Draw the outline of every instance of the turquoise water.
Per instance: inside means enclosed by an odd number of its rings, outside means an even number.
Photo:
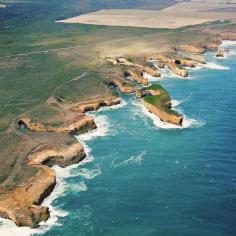
[[[138,101],[134,96],[124,96],[125,105],[115,109],[106,109],[93,113],[101,126],[97,132],[98,137],[80,137],[90,149],[89,162],[67,171],[67,175],[64,184],[65,192],[53,201],[54,211],[68,213],[58,218],[57,224],[50,228],[44,235],[61,235],[65,236],[78,235],[84,236],[91,235],[111,235],[117,236],[135,235],[142,236],[146,235],[165,236],[230,236],[236,235],[236,92],[236,55],[229,55],[227,59],[220,60],[214,58],[213,54],[207,53],[208,61],[216,63],[219,68],[214,64],[209,64],[209,68],[202,68],[198,70],[192,70],[190,80],[181,80],[175,77],[166,76],[160,83],[169,91],[173,99],[178,100],[179,105],[175,108],[187,116],[187,128],[181,129],[163,129],[156,126],[151,118],[144,113]],[[235,53],[236,45],[230,47]]]

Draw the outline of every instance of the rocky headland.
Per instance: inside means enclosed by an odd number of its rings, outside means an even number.
[[[71,109],[73,112],[84,113],[90,111],[95,111],[102,107],[109,106],[111,106],[116,105],[121,103],[121,99],[117,97],[106,97],[108,98],[98,99],[97,99],[89,101],[79,103],[74,106],[73,105]]]
[[[171,109],[171,99],[169,93],[160,85],[155,84],[149,87],[143,88],[138,92],[137,91],[137,96],[141,98],[141,102],[143,105],[145,107],[152,113],[159,117],[161,121],[180,126],[182,126],[183,118],[183,116],[177,112]]]
[[[27,165],[37,168],[38,170],[37,174],[21,186],[19,186],[5,194],[0,194],[0,216],[6,218],[13,220],[17,226],[27,226],[32,228],[37,227],[40,222],[45,221],[51,216],[48,208],[40,205],[43,201],[53,190],[56,184],[56,174],[54,170],[48,167],[56,165],[64,167],[78,163],[86,157],[83,146],[78,142],[74,143],[66,146],[64,148],[46,144],[36,147],[26,158]]]
[[[125,73],[125,77],[130,77],[139,84],[146,85],[148,85],[148,79],[143,77],[143,76],[131,70],[126,70]]]
[[[108,81],[107,82],[108,86],[111,87],[118,87],[120,91],[124,94],[130,94],[134,93],[137,89],[137,87],[127,80],[124,79],[119,77],[120,78],[115,78]]]
[[[39,223],[46,220],[51,216],[48,208],[41,205],[43,201],[53,190],[56,184],[56,173],[51,167],[55,165],[63,167],[78,163],[84,159],[86,155],[82,144],[76,140],[73,136],[96,129],[96,125],[92,116],[83,113],[90,111],[95,111],[104,106],[112,106],[120,103],[121,99],[110,92],[109,96],[96,96],[81,100],[72,101],[68,101],[62,97],[51,97],[47,103],[50,109],[55,110],[59,110],[59,112],[53,115],[51,119],[36,119],[30,115],[30,113],[23,114],[11,123],[11,129],[12,135],[15,139],[12,153],[5,151],[3,154],[5,158],[4,165],[13,167],[5,172],[1,175],[2,181],[0,187],[0,216],[12,220],[19,226],[38,227]],[[106,87],[117,87],[122,93],[127,94],[135,93],[140,100],[144,107],[157,116],[164,122],[180,126],[182,126],[183,120],[183,115],[172,109],[170,94],[161,86],[156,84],[148,86],[149,80],[143,76],[145,72],[154,77],[161,77],[161,68],[169,68],[173,73],[183,77],[188,77],[188,68],[192,68],[200,64],[206,64],[203,54],[208,50],[212,50],[217,51],[217,56],[222,57],[228,51],[223,49],[219,49],[222,40],[236,40],[236,32],[230,31],[225,32],[215,32],[201,42],[192,44],[187,43],[178,45],[173,48],[170,47],[168,52],[157,52],[138,56],[147,60],[137,60],[137,55],[125,58],[125,55],[117,58],[105,58],[109,63],[109,70],[114,71],[109,78],[105,80]],[[159,68],[155,68],[153,61],[157,64]],[[20,175],[23,169],[25,175]]]

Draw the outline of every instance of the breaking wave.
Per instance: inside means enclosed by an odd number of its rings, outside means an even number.
[[[87,191],[88,187],[87,189],[87,186],[83,180],[82,182],[71,184],[70,183],[70,188],[69,186],[70,190],[71,190],[76,193],[79,192],[83,192]]]
[[[143,105],[142,107],[142,112],[146,115],[151,118],[154,124],[157,128],[166,129],[183,129],[196,127],[200,127],[204,125],[204,122],[198,121],[194,119],[190,118],[189,118],[186,116],[185,115],[183,121],[182,126],[180,126],[164,122],[160,120],[160,118],[152,113],[150,113]]]
[[[236,45],[236,41],[224,40],[223,39],[221,46],[224,47],[231,46],[235,46]]]
[[[171,101],[172,107],[176,107],[183,103],[185,101],[181,100],[177,100],[173,99]]]
[[[99,111],[95,111],[89,113],[93,114],[99,112],[112,110],[119,109],[127,105],[127,102],[125,100],[121,100],[121,103],[116,105],[110,106],[105,106],[100,108]]]
[[[231,68],[224,66],[220,65],[214,62],[210,62],[204,65],[203,66],[203,67],[215,70],[228,70]]]
[[[92,131],[80,135],[75,137],[80,141],[87,141],[93,139],[97,137],[103,137],[107,135],[108,135],[110,124],[110,123],[107,116],[105,115],[100,115],[96,116],[95,114],[94,118],[95,124],[96,122],[97,128],[93,130],[90,130]]]
[[[79,172],[78,170],[76,176],[80,176],[86,179],[92,179],[101,174],[102,174],[102,172],[100,168],[90,170],[86,168],[81,168],[80,170],[79,168]]]
[[[136,155],[131,156],[130,158],[119,163],[116,163],[116,160],[113,160],[111,164],[112,169],[113,168],[116,168],[121,166],[125,166],[129,164],[136,164],[141,165],[142,162],[144,158],[144,156],[146,153],[146,151],[141,151],[143,152],[139,153]]]
[[[153,82],[164,79],[161,77],[154,77],[149,74],[146,72],[144,72],[143,75],[144,78],[148,79],[149,82]]]

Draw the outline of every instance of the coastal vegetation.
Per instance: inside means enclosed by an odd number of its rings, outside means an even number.
[[[172,30],[166,29],[155,29],[124,27],[99,26],[76,24],[71,25],[56,23],[56,21],[71,16],[97,10],[105,6],[107,1],[88,1],[88,5],[84,6],[82,1],[42,1],[34,0],[30,2],[20,1],[15,2],[0,1],[0,3],[11,6],[0,9],[0,67],[1,71],[0,78],[0,162],[0,199],[2,203],[0,211],[1,216],[12,219],[20,226],[36,227],[39,222],[48,218],[49,214],[47,209],[35,206],[41,204],[44,197],[48,196],[55,186],[55,174],[49,167],[55,164],[65,166],[79,162],[86,156],[81,144],[74,152],[67,154],[76,139],[71,135],[86,132],[91,129],[95,129],[96,125],[93,119],[81,113],[92,110],[96,110],[103,106],[110,106],[121,102],[116,94],[106,86],[107,82],[112,81],[125,92],[130,93],[137,91],[136,84],[131,83],[124,79],[114,79],[123,75],[124,67],[114,67],[107,63],[106,58],[120,55],[130,58],[131,62],[144,57],[153,53],[160,54],[167,51],[173,53],[171,47],[176,44],[182,44],[199,42],[219,32],[223,29],[230,29],[236,26],[230,22],[199,25],[195,27]],[[143,101],[165,112],[164,116],[158,112],[157,115],[164,121],[166,114],[170,115],[166,121],[181,125],[182,116],[171,109],[171,100],[167,91],[160,84],[140,89],[144,92],[153,91],[160,94],[147,94],[143,97]],[[43,180],[36,178],[41,174],[43,169],[45,174],[49,173],[50,181],[39,188],[34,184]],[[11,208],[23,204],[21,199],[26,194],[28,188],[31,193],[38,192],[30,196],[30,200],[17,212]],[[28,162],[28,158],[35,150],[39,151],[42,158],[40,162]],[[124,4],[130,6],[144,7],[144,1],[129,1]],[[16,217],[22,209],[29,219],[25,221]],[[122,6],[123,2],[109,1],[109,8]],[[150,6],[155,6],[155,1],[149,0]],[[173,1],[163,1],[164,6]],[[12,191],[17,198],[11,196]],[[149,83],[146,79],[144,84]]]
[[[180,114],[171,108],[171,98],[167,90],[163,88],[160,84],[153,84],[153,85],[141,89],[141,91],[144,91],[148,93],[144,93],[144,100],[149,103],[160,109],[162,109],[168,113],[173,115],[180,116],[181,116]],[[153,96],[153,92],[154,90],[154,94]]]

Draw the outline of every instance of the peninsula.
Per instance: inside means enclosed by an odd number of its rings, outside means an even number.
[[[208,63],[203,54],[210,50],[218,57],[223,57],[228,50],[221,48],[222,40],[236,40],[235,13],[224,10],[235,4],[208,4],[205,12],[204,3],[178,2],[168,1],[168,5],[155,5],[157,1],[151,1],[159,10],[142,9],[147,6],[135,0],[138,9],[121,9],[122,1],[115,4],[118,9],[101,10],[104,6],[99,0],[95,5],[61,1],[53,1],[40,3],[35,1],[16,3],[10,3],[9,7],[1,8],[1,23],[0,66],[1,70],[0,81],[0,184],[0,217],[12,220],[18,226],[36,227],[50,217],[50,209],[42,204],[44,199],[52,193],[57,183],[56,172],[51,167],[57,165],[63,168],[80,163],[87,155],[83,146],[74,136],[90,132],[96,129],[97,125],[91,112],[106,106],[113,106],[121,103],[120,95],[136,94],[143,106],[164,122],[182,126],[184,115],[172,110],[171,96],[158,80],[163,74],[164,68],[186,82],[191,71],[188,69]],[[64,18],[81,14],[75,18],[64,19]]]

